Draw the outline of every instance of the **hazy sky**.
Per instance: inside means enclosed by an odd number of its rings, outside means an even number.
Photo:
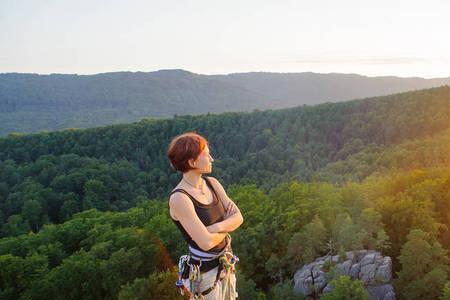
[[[61,73],[89,74],[116,71],[154,71],[160,69],[182,68],[196,73],[211,74],[256,71],[285,72],[355,73],[372,76],[379,75],[418,76],[428,78],[450,76],[450,1],[398,1],[394,0],[362,1],[298,1],[228,0],[182,1],[164,0],[160,1],[32,0],[0,0],[0,72]]]

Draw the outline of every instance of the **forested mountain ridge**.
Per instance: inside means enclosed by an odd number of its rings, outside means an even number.
[[[185,249],[181,236],[168,217],[166,197],[179,178],[168,166],[165,150],[171,137],[193,129],[208,138],[214,161],[212,176],[219,178],[244,215],[245,223],[233,235],[233,248],[239,257],[238,289],[241,299],[293,299],[291,278],[296,269],[322,255],[358,249],[375,249],[393,257],[396,293],[400,299],[418,300],[429,294],[433,300],[441,295],[449,273],[448,261],[450,217],[450,175],[448,147],[450,139],[450,87],[442,87],[381,97],[277,110],[188,116],[87,129],[25,135],[12,135],[0,139],[0,299],[146,299],[178,299],[172,266]]]
[[[46,75],[11,73],[0,74],[0,136],[13,132],[24,132],[51,131],[69,128],[84,128],[130,122],[150,117],[155,118],[170,117],[176,114],[195,114],[249,111],[256,109],[276,109],[296,106],[304,104],[312,105],[328,101],[333,102],[395,93],[415,89],[426,88],[450,84],[450,78],[431,79],[387,77],[369,77],[351,74],[281,73],[243,73],[224,75],[201,75],[182,70],[162,70],[154,72],[120,72],[91,75],[78,75],[56,74]]]
[[[344,159],[329,163],[325,167],[315,171],[312,177],[315,180],[320,181],[342,183],[349,181],[353,181],[358,182],[373,174],[382,174],[392,172],[392,170],[405,171],[411,171],[417,169],[429,169],[443,167],[450,167],[450,157],[449,153],[450,145],[450,128],[430,137],[418,139],[413,139],[397,144],[388,146],[384,145],[377,145],[373,144],[363,148],[361,151],[348,156]]]
[[[312,105],[319,104],[327,101],[331,102],[344,101],[369,97],[379,96],[446,85],[450,85],[450,78],[444,78],[426,79],[415,77],[405,78],[390,76],[369,77],[356,74],[346,74],[332,73],[324,74],[308,72],[302,73],[280,73],[258,72],[252,72],[248,73],[238,73],[226,75],[212,75],[213,78],[238,85],[252,91],[257,91],[271,102],[269,109],[281,108],[280,104],[283,103],[283,107],[290,107],[303,104]]]
[[[196,130],[206,135],[209,139],[213,150],[218,159],[217,165],[228,158],[243,160],[244,157],[251,158],[256,154],[268,154],[285,153],[295,151],[307,167],[317,169],[332,161],[345,158],[349,155],[357,152],[369,144],[384,145],[396,144],[409,139],[417,139],[433,135],[450,127],[450,87],[443,87],[426,90],[410,92],[388,96],[349,101],[340,103],[327,103],[315,106],[302,106],[294,108],[246,113],[209,114],[197,116],[183,115],[173,119],[153,120],[143,120],[137,123],[117,125],[81,130],[68,130],[57,132],[26,135],[13,135],[0,139],[0,160],[4,161],[10,159],[20,164],[34,161],[43,155],[74,154],[112,161],[123,159],[135,162],[141,170],[152,171],[158,164],[166,160],[164,152],[159,145],[168,143],[171,137],[188,130]],[[323,151],[326,156],[318,155],[317,150]],[[161,169],[165,171],[168,166],[167,161]],[[285,157],[276,159],[284,161]],[[313,152],[311,147],[317,147]],[[266,166],[259,166],[264,170]]]

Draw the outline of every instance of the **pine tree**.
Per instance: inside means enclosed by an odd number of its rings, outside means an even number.
[[[403,245],[399,259],[402,267],[401,271],[397,273],[399,278],[394,282],[400,294],[401,299],[415,300],[424,299],[438,299],[444,286],[447,281],[449,270],[447,252],[432,235],[419,229],[414,229],[407,235],[407,242]]]
[[[442,296],[441,295],[440,300],[450,300],[450,282],[447,282],[444,288]]]
[[[320,299],[323,300],[368,300],[368,293],[364,288],[363,283],[359,280],[352,280],[349,276],[345,275],[344,276],[340,276],[330,282],[332,287],[332,291],[323,295]]]

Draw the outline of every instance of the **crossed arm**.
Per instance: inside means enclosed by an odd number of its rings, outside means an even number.
[[[214,189],[218,195],[219,198],[222,202],[225,208],[226,213],[225,216],[225,220],[211,225],[207,227],[208,231],[211,233],[224,232],[226,233],[231,232],[238,228],[243,222],[243,218],[241,213],[239,209],[236,205],[228,196],[225,191],[223,187],[218,180],[213,177],[208,177],[213,185]]]
[[[231,199],[229,199],[220,183],[214,177],[207,177],[210,178],[215,190],[216,191],[226,210],[225,220],[206,227],[204,225],[198,217],[192,202],[187,196],[181,193],[176,193],[172,195],[169,201],[170,211],[171,215],[177,220],[179,221],[199,247],[206,251],[212,248],[221,242],[226,236],[228,232],[232,232],[242,224],[243,220],[242,216],[238,208]]]

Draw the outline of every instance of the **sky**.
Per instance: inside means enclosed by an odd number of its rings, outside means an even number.
[[[163,69],[182,69],[201,74],[222,74],[246,72],[284,72],[353,73],[369,76],[433,77],[450,77],[450,1],[380,0],[376,1],[346,0],[335,1],[239,0],[197,0],[128,1],[66,0],[0,0],[0,73],[15,72],[47,74],[54,73],[79,74],[92,74],[121,71],[141,71],[148,72]]]

